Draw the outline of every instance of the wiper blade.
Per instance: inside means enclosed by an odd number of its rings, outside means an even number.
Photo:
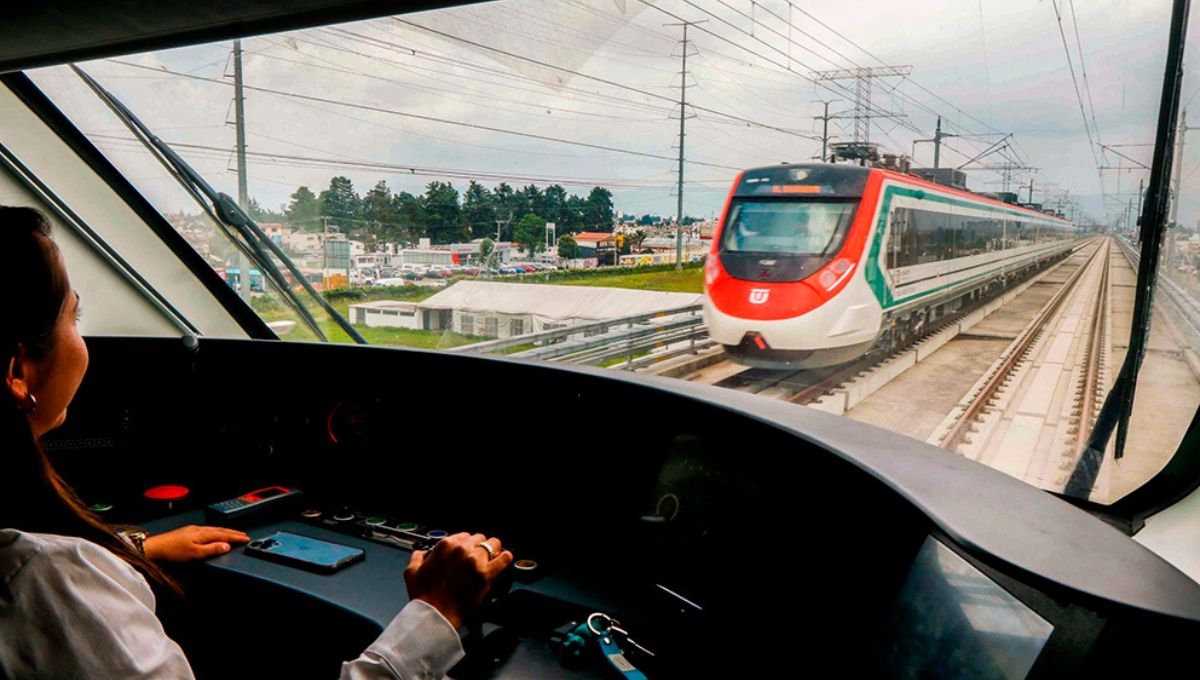
[[[159,138],[122,103],[79,67],[71,63],[73,70],[133,133],[135,137],[150,149],[167,170],[231,238],[237,248],[272,281],[289,305],[322,341],[329,341],[316,320],[298,297],[270,256],[275,256],[318,304],[356,343],[367,344],[366,339],[319,293],[285,253],[237,203],[232,197],[216,190],[169,146]],[[244,278],[245,285],[249,285],[249,271]]]

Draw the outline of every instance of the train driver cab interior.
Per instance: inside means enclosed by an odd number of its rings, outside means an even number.
[[[985,48],[921,9],[919,50],[831,3],[622,0],[455,1],[21,2],[5,10],[0,53],[0,205],[33,207],[47,217],[85,311],[78,321],[91,361],[64,423],[41,440],[53,467],[104,526],[136,527],[150,536],[188,525],[233,526],[253,541],[207,560],[163,565],[184,596],[158,592],[157,616],[199,678],[335,678],[411,600],[403,575],[414,555],[461,531],[499,537],[515,559],[459,633],[465,655],[449,678],[937,677],[942,678],[1180,677],[1193,671],[1200,621],[1200,344],[1186,320],[1197,318],[1195,149],[1180,118],[1196,82],[1187,0],[1145,7],[1053,1],[1015,9],[987,1],[958,17],[987,32],[992,110],[952,89],[978,73],[940,79],[938,68],[984,60],[939,51]],[[856,141],[855,125],[942,172],[965,166],[975,191],[884,161],[828,161],[811,109]],[[1096,174],[1062,49],[1087,56],[1102,127],[1139,175]],[[1001,158],[1046,172],[1075,193],[1037,184],[1011,202],[1000,196]],[[875,69],[875,100],[854,108],[853,69]],[[1008,54],[1020,42],[1057,69],[1050,76]],[[1177,218],[1171,217],[1172,153],[1184,158]],[[1083,147],[1037,137],[1069,120]],[[1018,114],[1064,96],[1068,104],[1031,122]],[[916,61],[912,76],[868,59]],[[1081,47],[1066,38],[1078,8]],[[876,2],[870,14],[895,18],[895,6]],[[1085,172],[1052,167],[1082,158]]]

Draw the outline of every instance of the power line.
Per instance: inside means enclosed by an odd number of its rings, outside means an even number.
[[[827,84],[819,82],[794,71],[791,66],[782,64],[747,47],[711,31],[701,28],[700,30],[713,37],[751,54],[766,62],[773,64],[784,72],[830,91],[844,96],[853,97],[855,93],[848,88],[844,87],[839,90]],[[751,37],[792,60],[791,56],[734,25],[724,18],[720,17],[688,0],[682,1],[701,12],[718,20],[737,31]],[[683,21],[682,17],[659,7],[648,0],[639,0],[640,2],[678,20]],[[905,128],[922,135],[927,134],[920,129],[907,122],[900,122]],[[923,108],[936,115],[937,112],[901,93],[901,96],[911,100],[914,104]],[[947,144],[946,147],[965,157],[969,155]],[[888,115],[886,111],[870,109],[881,116]],[[813,68],[802,62],[797,62],[804,68]]]
[[[577,71],[498,48],[423,26],[407,20],[393,17],[393,21],[441,36],[445,38],[541,66],[599,82],[654,98],[674,102],[669,97]],[[800,137],[811,139],[813,137],[789,130],[707,108],[693,105],[694,109],[740,121],[748,124],[794,135]]]
[[[648,183],[643,180],[623,178],[579,177],[551,176],[481,170],[446,168],[399,164],[343,158],[329,158],[246,150],[246,156],[260,160],[265,165],[280,165],[290,167],[319,167],[324,168],[386,171],[405,175],[443,177],[484,181],[524,182],[571,186],[611,186],[619,188],[666,189],[672,187],[671,183]],[[196,151],[192,156],[213,160],[225,160],[229,150],[223,147],[179,142],[165,142],[174,148]],[[123,143],[132,149],[142,149],[141,143],[127,137],[98,134],[91,137],[109,142]],[[702,179],[695,182],[728,182],[728,180]]]
[[[1096,120],[1095,108],[1090,88],[1079,31],[1077,24],[1077,18],[1073,0],[1068,0],[1071,12],[1073,30],[1075,35],[1080,64],[1081,74],[1084,85],[1084,90],[1087,96],[1088,104],[1091,115],[1092,125],[1096,133],[1096,142],[1103,150],[1103,145],[1098,124]]]
[[[304,61],[269,55],[260,55],[265,58],[304,66],[310,68],[321,69],[400,85],[458,101],[473,101],[484,100],[511,103],[537,109],[541,112],[557,111],[569,114],[612,120],[646,123],[655,123],[660,122],[641,118],[609,115],[580,110],[557,107],[483,93],[479,93],[471,96],[455,96],[459,91],[400,80],[341,66],[316,64]],[[496,109],[520,115],[538,115],[538,112],[523,111],[496,105]],[[328,63],[328,60],[317,58]]]
[[[1102,175],[1099,169],[1102,164],[1097,154],[1092,132],[1088,120],[1070,52],[1062,22],[1062,15],[1057,0],[1052,0],[1052,6],[1056,16],[1057,22],[1069,69],[1084,125],[1088,138],[1090,151],[1093,156],[1097,171],[1102,196],[1106,195]]]
[[[668,156],[592,143],[566,139],[490,126],[401,111],[374,106],[330,99],[258,86],[245,85],[244,89],[252,90],[283,97],[311,101],[409,118],[434,122],[552,142],[614,152],[660,160],[676,160]],[[226,85],[222,80],[190,75],[163,69],[117,60],[111,62],[126,66],[166,73],[185,78]],[[731,170],[739,170],[735,167],[699,161],[687,161],[692,164]]]

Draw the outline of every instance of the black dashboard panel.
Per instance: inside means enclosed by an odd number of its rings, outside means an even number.
[[[1030,677],[1165,670],[1200,630],[1200,586],[1126,537],[1072,506],[987,468],[893,434],[778,402],[672,381],[458,354],[258,341],[202,340],[192,349],[179,340],[89,339],[93,364],[67,421],[49,445],[57,464],[87,502],[111,505],[110,519],[160,528],[201,521],[203,505],[279,483],[304,489],[303,503],[247,528],[255,536],[283,528],[361,546],[368,559],[331,576],[318,576],[234,553],[179,573],[191,596],[175,626],[201,677],[261,676],[262,649],[292,649],[271,670],[299,677],[335,677],[338,660],[355,656],[406,601],[401,573],[410,549],[438,531],[476,531],[496,535],[533,569],[513,570],[511,587],[488,606],[486,620],[467,634],[469,663],[455,670],[455,677],[617,677],[596,653],[578,659],[560,649],[564,631],[596,610],[612,615],[656,656],[630,655],[651,678],[774,675],[773,669],[852,676],[899,668],[970,631],[986,643],[1008,629],[989,614],[1029,610],[1016,618],[1045,621],[1051,632],[1036,645]],[[997,610],[963,598],[959,615],[951,582],[965,578],[991,583],[1020,604]],[[947,552],[938,559],[970,565],[932,580],[914,577],[914,565],[929,563],[930,540]],[[949,633],[921,637],[911,646],[898,634],[937,610]],[[144,500],[142,490],[164,483],[188,486],[188,498],[169,504]],[[934,584],[951,599],[937,607],[914,595],[912,583]],[[956,675],[946,661],[931,661],[930,677]],[[991,666],[975,668],[977,677],[993,677]]]

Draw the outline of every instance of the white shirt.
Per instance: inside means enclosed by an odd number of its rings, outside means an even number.
[[[155,614],[155,597],[142,575],[102,546],[77,538],[0,529],[0,677],[16,679],[29,677],[78,678],[194,678],[182,649],[167,636]],[[458,635],[446,619],[430,605],[416,599],[405,606],[384,631],[358,658],[342,664],[341,680],[372,680],[376,679],[431,680],[442,677],[465,655]]]

